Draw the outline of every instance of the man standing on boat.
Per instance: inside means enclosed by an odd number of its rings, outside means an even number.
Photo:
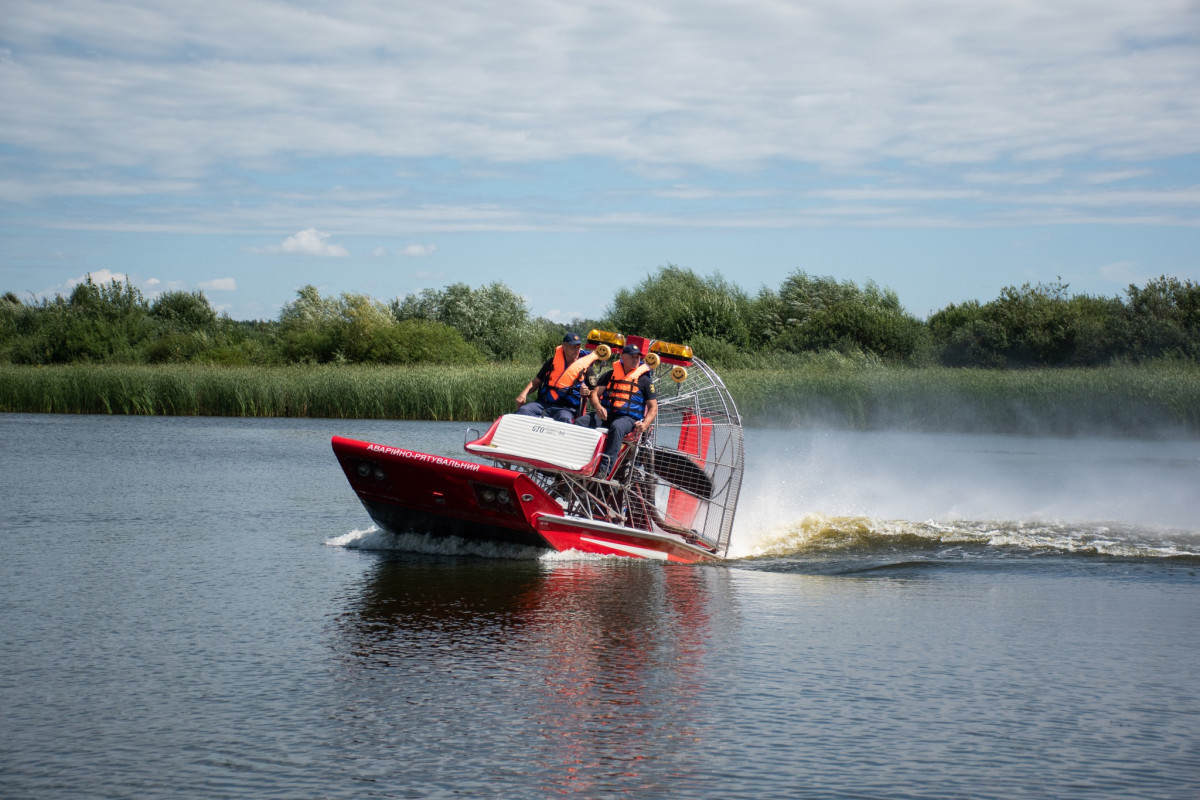
[[[553,356],[545,362],[541,369],[516,398],[518,409],[516,413],[522,415],[548,417],[556,421],[567,423],[573,422],[590,390],[585,381],[585,375],[597,357],[594,352],[580,358],[582,342],[580,335],[572,332],[565,335],[561,345],[557,347]],[[537,392],[537,399],[530,402],[527,397],[532,390]]]
[[[597,382],[597,390],[591,394],[591,405],[595,410],[579,418],[576,424],[592,428],[603,426],[608,428],[606,446],[596,473],[600,478],[607,478],[625,437],[632,431],[643,432],[649,428],[657,414],[657,402],[652,374],[647,365],[641,363],[641,352],[638,345],[626,344],[612,370],[602,374]]]

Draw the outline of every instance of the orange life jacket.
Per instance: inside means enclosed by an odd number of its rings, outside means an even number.
[[[623,362],[617,361],[614,365],[612,375],[608,384],[604,399],[604,405],[609,411],[632,417],[639,420],[644,418],[646,400],[638,385],[639,378],[650,370],[646,364],[640,364],[628,373],[625,373]]]
[[[549,375],[539,390],[539,400],[544,403],[566,406],[578,406],[580,402],[579,386],[584,372],[597,358],[595,352],[580,356],[567,365],[562,345],[556,348],[552,367]]]

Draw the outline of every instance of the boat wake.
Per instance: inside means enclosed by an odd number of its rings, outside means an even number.
[[[798,520],[756,533],[748,543],[744,531],[735,537],[728,559],[742,561],[797,560],[825,561],[845,559],[950,561],[992,558],[1025,558],[1053,555],[1139,559],[1200,561],[1200,532],[1149,528],[1120,523],[1067,524],[1062,522],[932,521],[920,522],[874,519],[862,516],[831,516],[808,514]],[[325,545],[355,550],[550,562],[609,560],[623,557],[583,553],[575,550],[557,551],[449,537],[391,533],[373,526],[363,530],[353,530],[325,541]]]
[[[736,536],[730,557],[744,559],[809,557],[813,558],[894,555],[906,554],[928,558],[1023,557],[1053,554],[1143,559],[1179,558],[1200,560],[1200,532],[1152,528],[1124,523],[1070,523],[1051,521],[978,521],[972,520],[919,522],[875,519],[859,516],[827,516],[814,514],[760,533],[750,543],[740,546]]]
[[[482,541],[471,541],[456,537],[436,537],[414,534],[394,534],[373,525],[365,530],[354,530],[324,541],[327,546],[369,551],[390,551],[428,555],[451,556],[470,556],[492,559],[519,560],[536,560],[544,562],[607,560],[621,557],[585,553],[575,550],[559,551]]]

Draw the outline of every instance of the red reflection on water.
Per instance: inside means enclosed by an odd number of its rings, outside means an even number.
[[[711,581],[725,577],[725,570],[643,564],[577,563],[556,566],[546,581],[522,598],[530,610],[522,637],[531,657],[539,659],[543,691],[534,694],[536,706],[529,710],[531,727],[543,737],[539,767],[548,775],[544,790],[560,794],[581,794],[619,786],[625,791],[660,788],[663,779],[685,777],[688,763],[696,763],[709,736],[703,717],[703,697],[709,685],[703,672],[713,633],[710,615]],[[642,770],[645,761],[674,761],[671,769]],[[639,776],[648,772],[656,777],[645,781]]]

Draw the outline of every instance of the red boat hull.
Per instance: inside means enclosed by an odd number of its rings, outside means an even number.
[[[455,537],[463,540],[518,545],[552,550],[658,559],[686,563],[717,560],[717,555],[677,537],[566,515],[558,503],[521,472],[456,459],[333,436],[332,447],[350,483],[373,521],[382,529],[398,534],[412,533],[437,538]]]

